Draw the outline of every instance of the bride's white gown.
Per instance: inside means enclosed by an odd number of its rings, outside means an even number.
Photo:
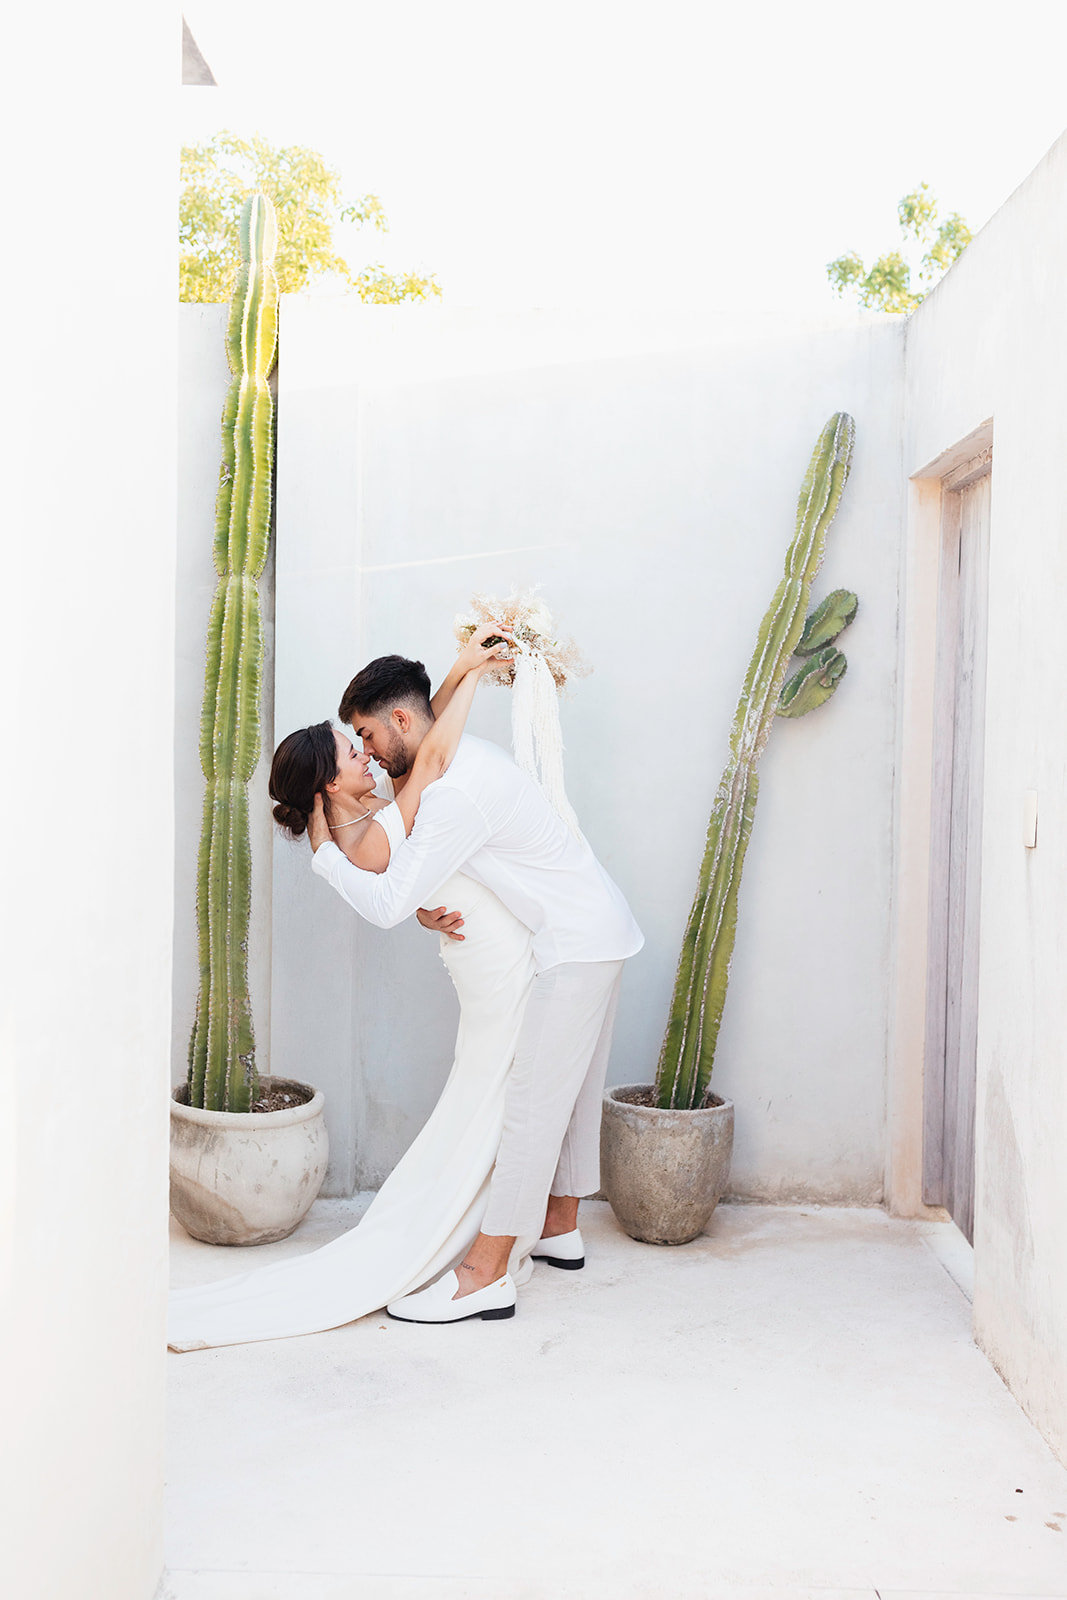
[[[171,1293],[168,1327],[169,1347],[182,1351],[306,1334],[344,1325],[426,1284],[462,1257],[480,1227],[502,1129],[506,1083],[534,973],[530,933],[486,887],[458,873],[433,897],[464,913],[464,942],[442,938],[442,954],[460,999],[461,1013],[453,1068],[431,1117],[354,1229],[318,1250],[203,1286]],[[510,1267],[520,1283],[529,1272],[529,1252],[536,1240],[517,1239]]]

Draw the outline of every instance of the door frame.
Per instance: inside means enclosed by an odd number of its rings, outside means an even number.
[[[943,478],[937,672],[935,686],[930,873],[927,1026],[924,1059],[924,1202],[946,1207],[963,1233],[973,1238],[977,1017],[981,904],[981,846],[984,803],[984,752],[989,516],[992,459],[990,449]],[[986,508],[979,510],[979,485]]]
[[[923,1200],[924,1090],[928,1030],[931,870],[937,797],[934,784],[935,721],[942,549],[947,496],[991,470],[994,420],[990,417],[911,476],[903,561],[898,672],[897,778],[895,808],[890,1020],[887,1059],[887,1125],[886,1204],[893,1215],[943,1220],[948,1214],[940,1207],[928,1207]]]

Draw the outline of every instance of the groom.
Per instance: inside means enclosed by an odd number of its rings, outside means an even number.
[[[578,1198],[599,1188],[599,1133],[601,1100],[623,960],[640,949],[644,940],[622,895],[584,842],[575,837],[531,779],[496,745],[465,735],[447,772],[424,791],[410,838],[397,818],[389,869],[379,875],[358,870],[332,841],[320,807],[308,826],[315,870],[366,920],[389,929],[417,911],[423,924],[449,933],[457,919],[443,910],[422,911],[444,881],[459,869],[487,887],[532,931],[536,973],[508,1083],[504,1127],[481,1230],[457,1271],[389,1307],[401,1320],[444,1322],[474,1316],[513,1316],[517,1291],[506,1267],[517,1236],[543,1236],[534,1253],[562,1265],[581,1265],[583,1249],[577,1226]],[[433,720],[428,676],[422,663],[388,655],[371,662],[348,684],[338,713],[393,780],[405,776]]]

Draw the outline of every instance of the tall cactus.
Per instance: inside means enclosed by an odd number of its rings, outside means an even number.
[[[800,493],[794,539],[787,553],[784,576],[763,619],[735,713],[727,763],[714,800],[700,876],[683,943],[668,1022],[656,1075],[656,1101],[663,1108],[693,1108],[703,1103],[711,1074],[735,940],[739,886],[758,795],[757,765],[777,712],[788,663],[801,640],[812,582],[822,560],[826,537],[850,470],[855,424],[846,413],[838,413],[827,423],[814,450]]]
[[[240,224],[242,262],[231,303],[226,345],[232,377],[222,416],[223,458],[217,499],[214,556],[218,581],[209,619],[200,742],[201,762],[206,782],[197,881],[200,986],[189,1052],[189,1103],[202,1109],[247,1111],[258,1093],[248,975],[251,862],[247,787],[259,756],[263,642],[258,581],[267,560],[270,539],[273,402],[268,383],[276,353],[278,289],[272,265],[278,236],[271,199],[258,192],[246,202]]]

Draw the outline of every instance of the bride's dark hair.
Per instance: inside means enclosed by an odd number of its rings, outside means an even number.
[[[274,818],[291,837],[298,838],[306,832],[316,793],[323,793],[326,785],[338,776],[334,730],[330,721],[293,732],[284,738],[274,753],[269,782],[269,794],[276,803],[273,809]]]

